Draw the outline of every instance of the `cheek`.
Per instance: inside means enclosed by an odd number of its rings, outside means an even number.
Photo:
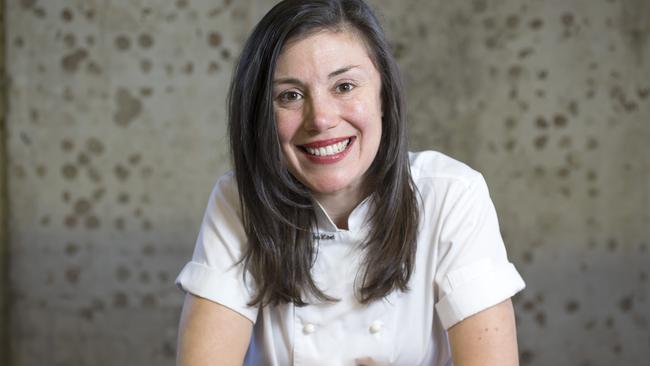
[[[290,113],[282,112],[275,112],[276,127],[278,132],[278,136],[281,144],[291,143],[298,132],[300,127],[300,123],[298,119]]]

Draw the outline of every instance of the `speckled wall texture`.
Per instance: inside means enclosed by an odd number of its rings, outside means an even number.
[[[233,63],[249,30],[274,1],[180,0],[176,1],[42,0],[6,1],[6,26],[9,109],[7,129],[11,267],[11,350],[14,365],[173,365],[176,329],[182,296],[173,285],[174,277],[190,256],[207,195],[216,177],[228,168],[224,102]],[[516,300],[522,365],[641,365],[650,358],[650,281],[650,143],[650,0],[545,0],[403,1],[375,0],[406,77],[412,148],[435,148],[465,161],[486,174],[510,254],[529,286]]]

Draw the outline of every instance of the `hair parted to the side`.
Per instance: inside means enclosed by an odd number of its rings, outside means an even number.
[[[230,148],[241,202],[242,216],[248,242],[242,261],[256,282],[256,293],[249,305],[273,305],[291,302],[299,306],[307,304],[308,297],[323,301],[336,301],[320,290],[310,274],[318,252],[318,241],[313,239],[312,231],[316,230],[316,219],[313,201],[309,190],[289,173],[280,148],[273,109],[272,85],[276,62],[286,42],[306,37],[318,31],[354,31],[362,37],[372,60],[381,77],[382,135],[378,152],[366,175],[371,196],[370,219],[371,230],[364,243],[364,258],[358,277],[357,296],[360,302],[365,303],[384,297],[394,290],[406,291],[414,266],[419,217],[417,193],[410,175],[402,87],[399,72],[380,24],[367,4],[360,0],[285,0],[273,7],[256,26],[246,43],[234,71],[228,98]]]

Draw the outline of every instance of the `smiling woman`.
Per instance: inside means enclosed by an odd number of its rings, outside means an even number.
[[[226,364],[275,365],[451,365],[517,365],[517,347],[513,312],[509,298],[525,286],[520,276],[507,259],[494,208],[482,175],[460,162],[436,152],[408,153],[400,76],[381,28],[371,10],[362,0],[285,0],[276,5],[258,24],[244,47],[234,74],[229,97],[229,131],[234,170],[218,180],[209,200],[193,257],[178,276],[177,283],[187,294],[180,326],[178,363],[182,365]]]

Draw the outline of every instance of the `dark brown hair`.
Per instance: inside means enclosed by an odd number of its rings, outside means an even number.
[[[382,134],[378,152],[366,175],[371,188],[370,224],[372,228],[363,244],[364,258],[358,275],[357,298],[363,303],[382,298],[395,290],[406,291],[413,270],[419,217],[416,189],[411,178],[408,157],[402,87],[399,72],[380,24],[369,7],[361,0],[285,0],[273,7],[256,26],[245,45],[235,69],[228,96],[230,145],[248,243],[242,261],[256,282],[256,294],[249,305],[271,305],[292,302],[300,306],[306,304],[307,295],[319,300],[335,300],[320,290],[312,278],[311,270],[318,253],[318,239],[314,239],[312,232],[317,230],[314,206],[311,194],[307,188],[290,174],[280,149],[273,110],[272,83],[276,62],[285,43],[324,30],[340,31],[353,30],[363,37],[370,56],[381,76]]]

